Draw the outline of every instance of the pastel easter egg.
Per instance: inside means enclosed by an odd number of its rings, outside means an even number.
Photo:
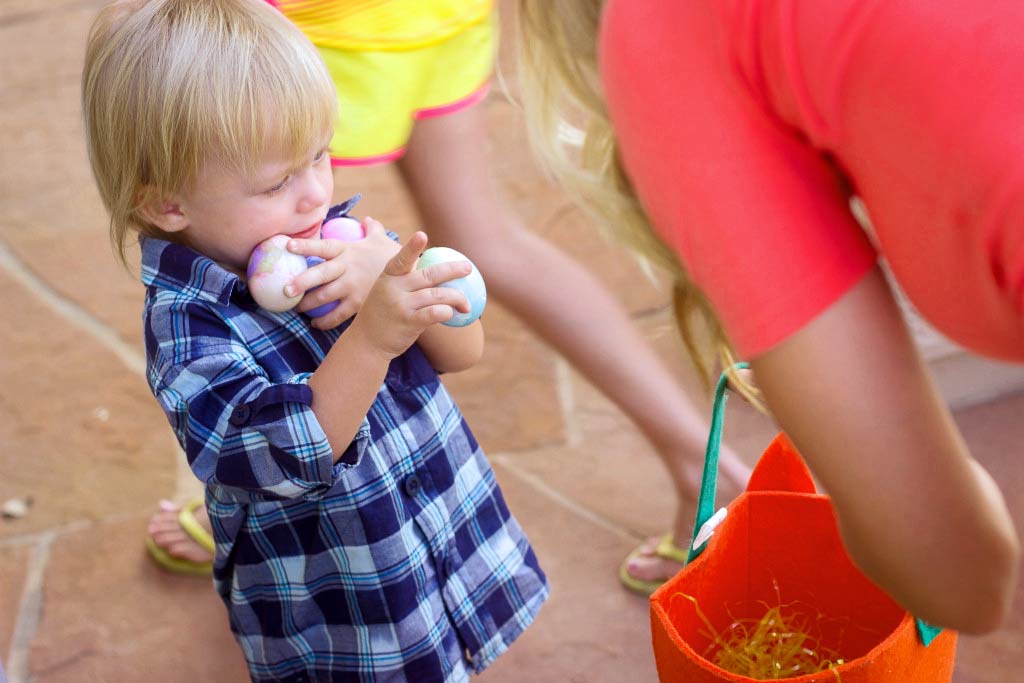
[[[324,239],[335,239],[346,242],[352,242],[362,240],[365,236],[365,231],[359,221],[348,217],[337,217],[324,222],[321,228],[321,237]]]
[[[253,298],[261,307],[269,311],[280,312],[289,310],[297,304],[302,296],[289,297],[284,294],[284,287],[296,277],[307,269],[306,257],[287,251],[286,246],[290,238],[286,235],[276,235],[261,243],[254,249],[250,258],[247,270],[248,287]]]
[[[440,286],[459,290],[465,295],[470,305],[470,310],[467,314],[456,310],[452,319],[442,324],[455,327],[462,327],[470,324],[479,318],[485,308],[487,295],[484,281],[475,265],[461,253],[453,249],[445,247],[433,247],[424,251],[417,264],[418,269],[426,268],[436,264],[454,261],[470,261],[472,272],[467,276],[442,283]]]
[[[339,302],[336,300],[328,302],[317,307],[304,312],[308,316],[312,318],[320,317],[328,313],[338,306]],[[307,256],[306,259],[307,266],[310,268],[326,261],[318,256]],[[320,286],[307,290],[310,292],[315,291]]]

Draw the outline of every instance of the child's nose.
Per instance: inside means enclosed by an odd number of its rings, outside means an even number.
[[[302,192],[300,196],[300,201],[299,210],[303,212],[312,210],[321,206],[330,199],[331,189],[321,176],[311,169],[304,174],[302,185]]]

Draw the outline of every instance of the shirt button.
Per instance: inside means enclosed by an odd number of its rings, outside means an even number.
[[[248,424],[251,414],[251,410],[248,404],[243,403],[236,406],[232,412],[228,422],[235,426],[243,426]]]
[[[406,478],[404,482],[404,489],[408,496],[414,497],[421,491],[422,485],[418,476],[414,474]]]
[[[450,577],[455,573],[456,567],[456,562],[452,557],[448,557],[444,560],[443,567],[446,576]]]

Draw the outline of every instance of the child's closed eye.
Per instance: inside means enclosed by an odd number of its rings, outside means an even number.
[[[268,196],[272,196],[279,192],[286,187],[291,178],[291,175],[286,176],[279,182],[272,187],[264,191],[264,194]]]

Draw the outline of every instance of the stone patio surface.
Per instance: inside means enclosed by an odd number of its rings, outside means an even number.
[[[139,315],[142,287],[113,261],[106,236],[106,220],[87,166],[79,114],[79,75],[86,31],[102,0],[0,0],[0,287],[3,324],[0,330],[0,502],[30,496],[33,502],[24,518],[0,520],[0,655],[10,681],[41,683],[245,681],[241,654],[229,632],[224,609],[207,580],[171,575],[156,568],[143,549],[145,525],[159,498],[184,499],[199,489],[144,381]],[[478,368],[446,380],[494,464],[509,503],[527,531],[552,584],[552,598],[527,633],[480,680],[485,682],[654,681],[656,677],[650,644],[647,600],[624,591],[616,579],[620,561],[642,538],[665,531],[673,506],[671,488],[651,449],[618,410],[494,302],[486,314],[487,352]],[[488,154],[509,206],[531,227],[586,263],[616,294],[706,411],[710,406],[685,364],[667,311],[664,283],[651,283],[622,251],[602,241],[556,187],[543,179],[526,151],[520,111],[498,86],[484,103],[493,134]],[[956,416],[973,451],[1001,483],[1019,529],[1024,529],[1024,395],[1007,394],[957,409]],[[1015,611],[1004,629],[990,637],[961,639],[956,683],[1015,683],[1020,681],[1024,630],[1024,589],[1018,589]],[[383,167],[338,174],[336,199],[358,191],[367,197],[360,209],[406,236],[419,226],[394,169]],[[776,431],[770,419],[733,400],[726,423],[726,439],[752,464]],[[506,34],[501,65],[514,91]]]

